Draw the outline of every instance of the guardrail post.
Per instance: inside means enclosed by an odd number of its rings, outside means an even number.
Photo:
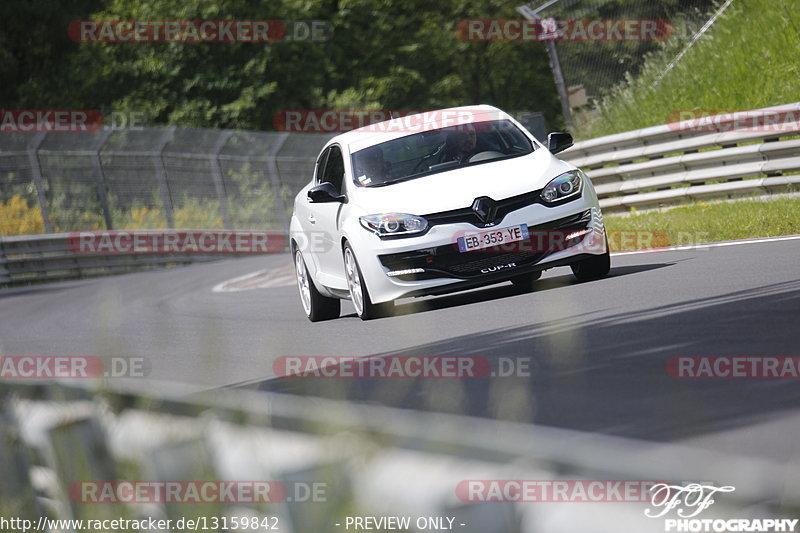
[[[187,480],[206,480],[210,481],[219,479],[214,462],[213,454],[207,442],[202,436],[188,438],[180,442],[167,444],[154,448],[150,452],[151,466],[153,479],[160,481]],[[196,520],[202,517],[220,516],[225,512],[224,505],[221,501],[207,501],[202,503],[182,502],[177,502],[166,505],[164,510],[167,517],[175,521],[185,517]]]
[[[104,216],[107,230],[113,230],[113,222],[110,210],[106,191],[105,178],[100,157],[100,152],[102,147],[112,131],[111,129],[107,129],[103,133],[93,149],[95,153],[92,159],[92,164],[95,174],[98,196]]]
[[[49,209],[46,202],[46,198],[38,153],[39,148],[47,134],[46,130],[36,134],[32,141],[27,148],[28,153],[28,157],[31,173],[36,191],[45,230],[46,233],[54,233],[49,214]]]
[[[116,479],[116,466],[107,444],[105,432],[99,419],[95,415],[63,422],[49,428],[49,462],[61,486],[67,488],[72,487],[74,483],[91,482],[101,483]],[[74,501],[65,490],[62,502],[73,518],[109,519],[123,514],[122,504],[112,503],[100,506],[88,502]]]
[[[290,219],[287,213],[286,205],[283,199],[282,192],[282,182],[280,178],[280,173],[277,164],[277,155],[289,137],[289,132],[283,132],[276,140],[276,141],[268,150],[266,154],[267,158],[266,163],[269,176],[271,181],[276,202],[275,204],[281,213],[282,229],[288,234],[290,226]]]
[[[27,450],[20,435],[20,429],[11,406],[11,402],[0,394],[0,477],[3,481],[0,485],[0,497],[4,505],[3,511],[30,520],[35,520],[42,511],[36,497],[36,492],[32,486],[30,478],[30,458]]]
[[[299,501],[292,502],[288,500],[284,505],[293,531],[320,531],[325,529],[330,520],[331,516],[342,514],[347,507],[348,502],[353,500],[352,483],[341,463],[319,464],[299,470],[282,473],[279,477],[285,487],[297,487],[301,486],[310,487],[316,483],[320,483],[327,488],[325,502],[314,502],[311,506],[307,502]]]
[[[6,266],[7,263],[4,251],[3,237],[0,237],[0,285],[5,284],[11,284],[10,274]]]
[[[160,139],[154,160],[154,167],[159,184],[159,188],[168,228],[174,228],[173,207],[166,174],[166,169],[163,160],[163,151],[175,130],[174,126],[165,128]]]
[[[233,133],[230,129],[220,133],[220,136],[215,144],[209,159],[216,192],[220,206],[220,212],[223,219],[223,227],[230,230],[230,222],[228,214],[227,195],[225,190],[221,164],[219,158],[219,153],[227,142],[230,137]]]

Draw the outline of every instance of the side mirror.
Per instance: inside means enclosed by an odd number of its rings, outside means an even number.
[[[563,132],[552,132],[548,134],[548,148],[551,153],[555,154],[565,150],[573,145],[573,138],[569,133]]]
[[[345,196],[340,194],[331,182],[325,182],[312,188],[308,191],[307,195],[310,202],[315,203],[343,202],[347,199]]]

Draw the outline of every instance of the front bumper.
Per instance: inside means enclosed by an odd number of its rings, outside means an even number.
[[[492,247],[465,253],[460,252],[455,243],[435,247],[382,255],[378,257],[383,267],[388,269],[387,275],[401,281],[410,281],[441,278],[472,279],[514,268],[532,265],[540,262],[552,254],[579,244],[584,234],[580,231],[589,229],[591,218],[591,209],[581,213],[529,228],[529,238],[504,245]]]
[[[468,223],[460,223],[435,225],[424,235],[399,239],[381,239],[375,235],[364,232],[355,247],[363,275],[373,301],[377,303],[391,301],[402,297],[444,293],[503,281],[525,274],[575,262],[590,255],[598,255],[606,252],[602,215],[595,196],[591,194],[559,206],[550,207],[539,204],[528,205],[507,214],[494,228],[499,229],[525,224],[529,227],[530,238],[498,247],[461,253],[455,243],[458,236],[491,228],[478,228]],[[554,234],[560,238],[554,239],[541,236]]]

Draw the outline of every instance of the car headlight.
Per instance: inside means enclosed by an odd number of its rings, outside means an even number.
[[[359,219],[362,226],[366,229],[376,234],[381,237],[394,236],[405,236],[417,234],[424,232],[428,228],[428,223],[424,218],[408,214],[396,213],[387,213],[385,214],[376,214],[363,216]]]
[[[580,195],[582,187],[583,172],[579,170],[573,170],[560,175],[552,180],[545,186],[540,195],[543,200],[549,203],[556,202]]]

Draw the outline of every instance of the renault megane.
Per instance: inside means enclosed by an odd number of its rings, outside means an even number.
[[[291,223],[291,246],[303,309],[311,322],[339,317],[341,299],[351,299],[359,317],[366,320],[390,314],[395,300],[405,297],[441,294],[507,281],[529,289],[545,269],[568,265],[579,280],[597,279],[609,273],[610,260],[600,207],[591,182],[581,170],[553,155],[573,145],[569,133],[550,133],[546,147],[511,116],[489,105],[423,113],[371,125],[336,136],[325,145],[317,159],[312,180],[296,195]]]

